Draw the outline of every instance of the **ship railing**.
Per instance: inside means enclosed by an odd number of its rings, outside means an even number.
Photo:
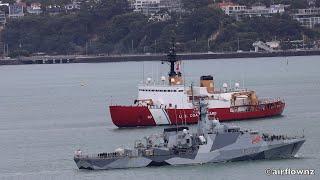
[[[232,92],[246,92],[250,90],[246,88],[229,88],[225,89],[221,88],[217,90],[215,90],[213,94],[227,93]]]
[[[262,110],[273,109],[280,108],[282,105],[278,102],[282,102],[283,104],[283,101],[279,101],[278,99],[274,99],[273,101],[267,100],[269,101],[259,101],[258,104],[254,105],[250,104],[244,104],[230,107],[232,112],[245,112],[258,111]]]
[[[231,107],[244,107],[248,106],[246,107],[255,106],[264,105],[271,104],[279,102],[284,102],[284,100],[279,98],[262,98],[264,99],[260,99],[258,102],[258,104],[254,105],[249,103],[245,103],[240,105],[234,105]]]
[[[298,138],[302,138],[297,136],[293,137],[290,137],[286,135],[274,135],[262,134],[262,136],[261,136],[264,141],[268,141],[281,140],[290,140]]]
[[[75,157],[82,158],[86,158],[101,159],[110,159],[122,157],[131,157],[131,154],[129,153],[120,154],[118,153],[112,152],[114,153],[107,153],[91,154],[87,154],[75,155]]]
[[[280,98],[260,98],[258,102],[258,104],[267,104],[279,102],[285,102],[284,99]]]
[[[138,83],[138,87],[168,87],[168,83],[166,82],[160,82],[152,81],[148,83],[143,82],[144,83],[139,82],[141,83]],[[173,86],[176,87],[184,87],[186,86],[182,84],[178,85],[179,84]]]

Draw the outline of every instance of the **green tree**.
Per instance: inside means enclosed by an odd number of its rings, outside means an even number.
[[[183,6],[185,9],[193,11],[199,8],[201,8],[207,6],[209,6],[207,5],[211,2],[208,0],[182,0]]]
[[[291,4],[291,8],[294,9],[301,9],[308,8],[308,1],[306,0],[292,0]]]

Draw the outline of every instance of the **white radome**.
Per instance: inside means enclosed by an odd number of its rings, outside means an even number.
[[[186,134],[188,133],[188,130],[187,129],[183,129],[183,133]]]
[[[227,83],[223,83],[223,88],[228,88],[228,84]]]
[[[238,88],[236,89],[240,88],[240,84],[239,83],[235,83],[235,88]]]
[[[203,144],[207,142],[206,141],[205,137],[201,135],[200,137],[199,135],[199,139]]]

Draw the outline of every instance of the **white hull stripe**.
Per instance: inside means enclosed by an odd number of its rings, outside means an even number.
[[[170,123],[171,125],[171,121],[165,109],[162,109],[162,110],[166,117],[169,125]]]
[[[153,118],[154,119],[156,124],[159,125],[171,124],[170,123],[170,122],[168,118],[167,114],[164,110],[160,108],[161,109],[149,109],[150,113],[152,114]]]

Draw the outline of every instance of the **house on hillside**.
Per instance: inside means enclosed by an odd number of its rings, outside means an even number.
[[[9,7],[9,3],[2,3],[2,1],[0,1],[0,6],[5,6]]]
[[[24,10],[26,6],[26,4],[24,3],[14,3],[16,4],[9,5],[9,13],[8,17],[11,18],[19,18],[24,16]]]
[[[165,10],[169,12],[182,12],[184,11],[182,7],[182,3],[181,1],[183,0],[160,0],[160,10]]]
[[[81,2],[77,1],[73,1],[70,3],[65,5],[65,9],[67,12],[80,10],[81,6]]]
[[[245,12],[247,8],[246,6],[237,4],[230,2],[221,2],[223,3],[219,3],[218,2],[217,7],[223,10],[225,14],[229,15],[230,16],[235,16],[239,14],[241,14]]]
[[[160,11],[160,5],[159,7],[160,1],[161,0],[133,0],[131,5],[133,9],[134,12],[140,12],[146,15],[149,15],[154,14]]]
[[[3,27],[6,23],[6,15],[4,11],[0,11],[0,26]]]
[[[283,4],[276,4],[274,5],[270,5],[269,12],[273,14],[277,14],[277,13],[281,14],[285,12],[285,9],[287,6]]]
[[[27,7],[27,11],[29,14],[33,14],[38,15],[42,13],[41,5],[42,4],[37,2],[35,3],[31,3],[30,6]]]
[[[298,21],[301,25],[308,28],[312,28],[319,24],[320,24],[320,8],[310,8],[306,9],[298,9],[294,10],[294,11],[291,15],[293,18],[294,19]]]
[[[46,8],[46,12],[51,15],[57,15],[63,12],[64,11],[63,7],[62,7],[59,5],[48,5]]]
[[[217,7],[223,10],[226,15],[232,16],[236,18],[236,20],[241,20],[242,18],[249,17],[249,18],[256,17],[270,17],[275,14],[281,14],[285,12],[285,5],[282,4],[272,5],[269,7],[264,6],[266,5],[256,5],[249,7],[243,5],[239,5],[231,2],[224,2],[220,3],[217,3]]]
[[[134,12],[140,12],[148,16],[153,15],[154,15],[160,11],[163,10],[165,10],[169,12],[179,12],[183,11],[181,3],[181,0],[132,0],[130,1],[131,5],[131,6]]]
[[[252,7],[247,9],[243,15],[245,17],[270,17],[275,14],[281,14],[285,12],[285,6],[281,4],[277,4],[279,5],[272,5],[269,7],[267,7],[263,5],[256,6],[252,6]]]
[[[162,22],[167,21],[171,19],[171,16],[167,13],[169,12],[165,12],[161,13],[157,13],[153,15],[152,14],[148,20],[150,22]]]

